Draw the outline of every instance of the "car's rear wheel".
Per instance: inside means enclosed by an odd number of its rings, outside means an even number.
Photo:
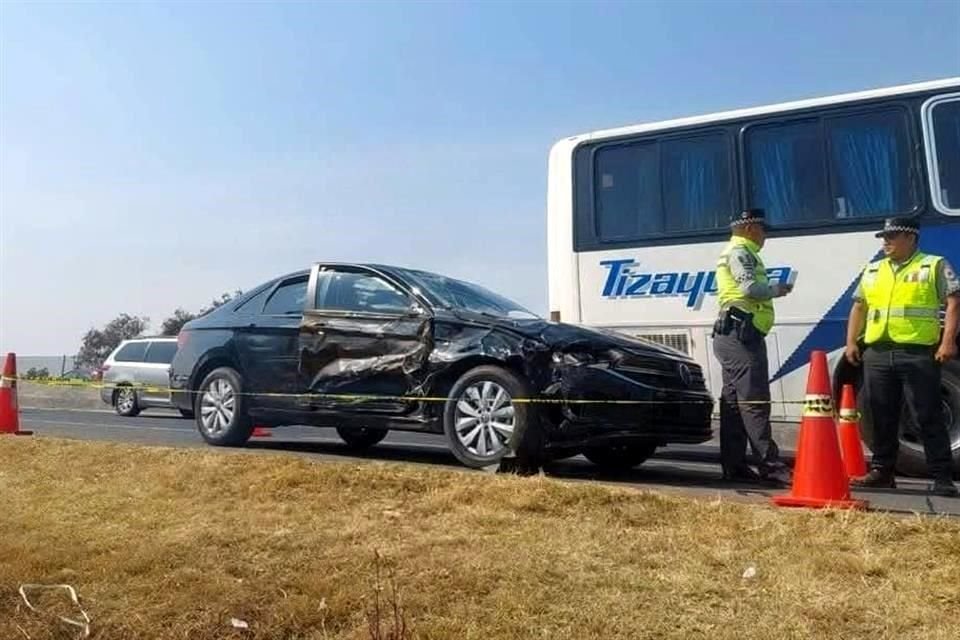
[[[467,372],[454,384],[449,393],[444,412],[444,430],[453,453],[461,463],[472,468],[481,468],[498,462],[506,452],[515,430],[525,428],[534,417],[531,404],[514,402],[516,398],[529,398],[529,386],[510,371],[494,366],[481,366]]]
[[[638,443],[630,443],[606,446],[599,446],[587,448],[582,454],[592,463],[610,471],[621,471],[630,469],[643,463],[655,453],[658,445],[654,442],[642,442]]]
[[[358,450],[366,449],[375,445],[383,440],[389,432],[384,429],[338,427],[336,430],[341,439],[351,448]]]
[[[134,417],[138,415],[141,410],[139,406],[135,390],[130,385],[124,385],[118,387],[114,392],[114,408],[117,414],[126,417]]]
[[[253,426],[247,414],[242,379],[238,372],[228,366],[213,370],[205,377],[198,390],[195,409],[195,416],[199,432],[207,443],[217,446],[241,446],[251,437]]]

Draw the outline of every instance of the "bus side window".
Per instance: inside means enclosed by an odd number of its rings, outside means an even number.
[[[885,216],[910,213],[916,207],[917,193],[911,181],[910,168],[910,151],[905,113],[898,109],[828,119],[829,157],[833,189],[834,215],[838,218]]]
[[[656,143],[647,143],[601,148],[596,154],[595,180],[597,228],[600,238],[604,240],[634,239],[642,235],[663,233],[663,226],[660,184],[659,150]]]
[[[932,119],[933,131],[936,149],[936,160],[939,179],[940,194],[943,202],[949,209],[960,210],[960,100],[953,100],[937,104],[932,108]]]
[[[724,225],[735,206],[733,199],[735,179],[732,175],[730,163],[731,153],[731,141],[726,133],[720,132],[696,137],[667,140],[662,143],[662,153],[663,193],[666,230],[672,232],[714,230]]]
[[[750,206],[765,208],[767,219],[773,226],[831,218],[827,197],[827,185],[820,123],[816,119],[785,124],[764,125],[748,129],[745,142],[747,161]]]

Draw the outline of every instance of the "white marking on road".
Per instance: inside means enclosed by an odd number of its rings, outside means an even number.
[[[139,425],[123,425],[95,424],[78,422],[45,420],[30,420],[25,422],[25,426],[32,427],[39,425],[68,426],[84,427],[94,429],[103,428],[107,429],[160,431],[184,433],[194,433],[192,428],[184,429],[169,427],[163,427]]]
[[[31,411],[54,412],[86,413],[109,414],[115,414],[115,411],[104,409],[91,409],[69,408],[43,407],[20,406],[21,411]]]

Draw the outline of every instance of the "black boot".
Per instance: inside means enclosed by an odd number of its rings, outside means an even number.
[[[934,495],[944,497],[958,497],[960,494],[951,477],[947,476],[936,478],[930,491]]]
[[[784,464],[775,464],[761,470],[760,474],[763,481],[781,487],[789,487],[792,482],[792,475],[790,469]]]
[[[761,482],[761,478],[759,474],[755,472],[752,468],[745,464],[742,464],[733,468],[723,468],[722,479],[725,481],[743,483],[756,484]]]
[[[892,489],[897,487],[893,470],[873,468],[865,477],[851,480],[850,484],[855,487],[876,488],[887,488]]]
[[[500,474],[507,474],[521,476],[534,476],[539,474],[540,470],[540,466],[523,457],[503,457],[496,469],[495,473]]]

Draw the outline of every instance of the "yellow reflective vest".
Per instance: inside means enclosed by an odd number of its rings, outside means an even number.
[[[940,335],[939,311],[941,306],[938,294],[936,279],[940,256],[927,255],[917,251],[911,259],[896,272],[890,259],[886,258],[870,263],[865,269],[861,278],[861,289],[868,308],[866,320],[865,344],[888,341],[900,344],[933,345],[939,341]]]
[[[744,247],[756,261],[755,281],[761,284],[769,284],[766,269],[759,255],[759,246],[749,239],[739,236],[733,236],[718,260],[716,272],[720,309],[734,306],[753,314],[753,322],[755,327],[765,335],[769,332],[775,321],[775,314],[772,300],[759,300],[750,298],[743,293],[734,278],[728,266],[728,258],[731,251],[737,247]]]

